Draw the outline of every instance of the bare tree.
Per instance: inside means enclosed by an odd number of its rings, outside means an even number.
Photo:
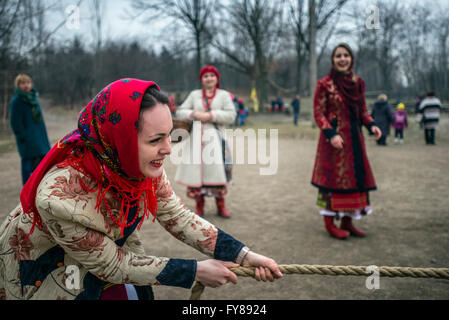
[[[438,85],[436,89],[441,93],[445,92],[446,96],[444,98],[449,98],[449,94],[447,94],[447,88],[449,88],[449,59],[448,55],[449,37],[449,14],[447,8],[444,10],[439,10],[437,16],[436,15],[437,26],[434,30],[439,33],[437,34],[438,44],[438,58],[434,60],[436,60],[438,64]]]
[[[94,39],[96,39],[96,51],[99,51],[101,49],[103,36],[102,31],[102,18],[106,10],[105,8],[106,4],[107,3],[102,0],[92,0],[92,2],[91,3],[94,15],[93,17],[94,27]]]
[[[317,68],[316,45],[317,22],[316,15],[316,4],[315,0],[309,0],[309,37],[310,41],[309,50],[309,80],[310,78],[309,87],[309,92],[311,97],[315,96],[314,95],[317,79]]]
[[[285,33],[282,18],[284,1],[280,1],[274,2],[266,0],[240,0],[231,3],[226,9],[227,16],[226,21],[221,25],[227,30],[222,30],[221,35],[214,40],[214,47],[227,57],[229,64],[235,69],[245,73],[249,76],[251,82],[257,89],[257,93],[259,102],[263,107],[267,102],[267,98],[269,79],[269,75],[274,58],[278,52],[280,43]]]
[[[328,42],[337,31],[335,27],[338,23],[341,10],[349,0],[322,0],[317,2],[309,0],[307,10],[304,0],[293,0],[289,2],[289,16],[291,23],[295,43],[296,57],[297,62],[296,67],[296,75],[295,86],[297,92],[301,92],[303,71],[306,61],[309,61],[309,68],[318,69],[314,66],[320,62],[327,47]],[[317,76],[312,76],[309,82],[309,92],[313,91],[316,84],[316,80]],[[316,42],[321,44],[319,49],[319,53],[316,52],[318,48],[314,45],[314,50],[311,45],[311,34],[313,34]],[[311,50],[315,51],[316,62],[311,62]],[[315,6],[315,10],[311,11],[309,7]],[[313,24],[314,31],[310,30]],[[310,21],[312,17],[315,21]],[[320,39],[319,43],[315,39]],[[315,15],[311,14],[315,11]],[[313,73],[316,74],[315,70]]]
[[[429,41],[431,37],[431,32],[434,22],[432,18],[430,9],[420,5],[416,5],[406,11],[408,27],[403,31],[404,37],[399,47],[399,53],[401,68],[409,87],[413,87],[412,92],[415,95],[419,95],[426,88],[426,84],[430,81],[427,79],[426,70],[430,63],[431,57],[431,53],[429,50],[431,47]]]
[[[394,51],[395,47],[395,43],[399,43],[401,35],[400,29],[401,30],[404,22],[403,11],[403,7],[399,6],[398,2],[378,2],[378,6],[382,11],[381,18],[382,26],[380,34],[378,37],[379,42],[377,60],[379,65],[383,83],[386,88],[393,88],[393,83],[392,78],[397,62],[399,58],[397,52]]]
[[[10,45],[12,40],[12,34],[14,29],[17,24],[17,18],[19,14],[21,7],[22,2],[20,0],[16,1],[1,1],[0,4],[0,63],[0,68],[2,69],[6,68],[6,56],[9,50]]]
[[[210,42],[210,38],[212,33],[208,31],[208,24],[214,13],[217,8],[217,0],[153,0],[149,1],[141,0],[133,0],[132,7],[137,14],[133,18],[140,16],[150,17],[153,19],[172,18],[176,22],[182,24],[190,33],[191,37],[194,42],[194,46],[196,53],[196,69],[198,74],[202,66],[202,52],[206,45]]]
[[[103,0],[91,0],[90,4],[92,8],[93,15],[91,18],[93,25],[93,37],[95,42],[94,61],[93,71],[94,79],[98,79],[100,74],[103,67],[102,55],[101,51],[103,42],[103,16],[105,15],[107,2]],[[102,85],[95,81],[92,89],[92,93],[99,91],[98,85]]]
[[[40,0],[4,0],[7,1],[16,1],[20,3],[18,15],[15,17],[14,30],[16,43],[14,50],[19,54],[24,56],[29,55],[35,58],[41,50],[47,43],[67,22],[64,16],[57,25],[51,29],[48,28],[46,15],[52,12],[52,10],[61,4],[60,1],[54,0],[52,2]],[[82,4],[83,0],[79,0],[75,6],[78,7]]]
[[[55,2],[46,4],[42,1],[22,0],[2,0],[0,3],[0,69],[4,71],[1,78],[4,82],[0,93],[3,97],[3,120],[7,119],[8,111],[8,105],[7,103],[12,91],[11,84],[16,72],[16,63],[28,64],[33,61],[37,61],[42,58],[43,46],[50,37],[56,30],[52,32],[47,30],[45,17],[45,13],[53,7]]]
[[[396,81],[395,77],[399,76],[399,48],[404,36],[403,28],[405,22],[404,17],[405,7],[396,1],[392,2],[383,0],[376,1],[376,7],[379,11],[380,24],[378,28],[367,28],[365,24],[365,17],[359,12],[365,12],[365,8],[355,5],[353,8],[353,16],[357,23],[358,60],[366,61],[366,64],[357,63],[357,70],[366,74],[370,74],[370,79],[367,79],[367,83],[374,89],[382,90],[388,93],[392,93],[395,89]]]

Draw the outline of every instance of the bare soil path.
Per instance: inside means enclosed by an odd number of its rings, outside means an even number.
[[[437,146],[426,146],[416,123],[405,133],[406,140],[404,145],[393,145],[393,137],[389,138],[389,147],[378,147],[370,136],[366,135],[368,153],[379,189],[371,194],[373,214],[355,223],[368,234],[366,238],[349,238],[343,241],[332,239],[325,230],[322,219],[315,205],[318,190],[310,185],[310,181],[316,147],[317,129],[311,128],[310,121],[301,120],[299,127],[293,127],[291,119],[283,115],[250,117],[247,128],[275,128],[279,130],[278,169],[276,175],[264,176],[259,174],[260,165],[235,165],[233,174],[234,178],[227,200],[228,208],[233,215],[232,219],[224,220],[217,216],[213,198],[207,198],[205,218],[243,242],[255,251],[274,258],[280,264],[360,265],[427,267],[449,267],[449,119],[445,115],[437,132]],[[249,278],[241,278],[237,285],[228,284],[218,289],[205,288],[203,299],[383,299],[449,299],[449,281],[432,279],[392,278],[381,278],[379,290],[368,290],[365,285],[366,277],[338,277],[314,275],[288,275],[274,283],[261,283]],[[15,146],[0,153],[0,219],[4,218],[17,204],[21,187],[20,162]],[[161,256],[202,259],[206,257],[175,239],[156,223],[147,222],[142,229],[143,239],[147,253]],[[49,134],[53,144],[67,132],[75,127],[77,112],[63,112],[51,109],[46,112],[46,121]],[[159,286],[154,288],[156,299],[188,299],[190,292],[184,289]],[[173,184],[174,190],[190,208],[194,208],[194,202],[186,197],[185,187]],[[177,168],[169,161],[165,168],[172,181]]]

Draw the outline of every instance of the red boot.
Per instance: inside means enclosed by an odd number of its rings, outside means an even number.
[[[195,213],[200,216],[203,216],[204,214],[204,208],[205,200],[203,195],[202,195],[195,198],[196,202],[196,208]]]
[[[324,216],[325,225],[326,229],[330,235],[338,239],[345,239],[349,236],[350,232],[340,229],[334,225],[334,220],[333,222],[334,217],[330,216]]]
[[[363,237],[367,234],[366,233],[362,231],[355,228],[352,223],[352,218],[350,217],[344,216],[342,219],[341,225],[340,227],[341,229],[349,231],[351,235],[361,237]]]
[[[218,198],[217,196],[216,201],[218,211],[218,215],[224,218],[231,218],[231,215],[227,210],[225,206],[225,203],[224,198]]]

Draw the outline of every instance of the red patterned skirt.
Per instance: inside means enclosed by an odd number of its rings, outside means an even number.
[[[348,216],[354,219],[360,219],[364,216],[372,213],[372,210],[370,206],[369,196],[368,192],[340,193],[327,192],[319,189],[318,195],[317,204],[320,209],[320,214],[327,216],[335,216],[337,217]]]
[[[195,199],[200,196],[205,196],[219,198],[223,198],[227,193],[227,187],[225,186],[205,186],[201,187],[188,187],[187,190],[187,197],[192,198],[190,199]]]

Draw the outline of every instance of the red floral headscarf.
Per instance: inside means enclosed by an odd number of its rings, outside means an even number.
[[[108,85],[80,112],[78,120],[78,128],[65,136],[52,148],[33,173],[22,190],[20,197],[24,212],[28,214],[33,213],[33,224],[29,234],[33,232],[35,225],[41,228],[42,222],[37,210],[35,203],[36,194],[38,186],[46,172],[53,166],[64,167],[70,166],[96,181],[98,187],[94,190],[89,190],[81,181],[81,186],[89,192],[98,192],[96,207],[97,211],[107,192],[112,192],[121,202],[121,212],[120,217],[116,224],[122,228],[122,235],[128,219],[129,208],[137,206],[138,211],[140,201],[144,201],[144,216],[148,217],[150,212],[156,218],[157,205],[156,192],[158,179],[145,178],[139,169],[137,137],[138,133],[138,124],[141,102],[146,89],[153,86],[160,90],[155,82],[132,79],[122,79]],[[142,218],[139,228],[144,220]]]

